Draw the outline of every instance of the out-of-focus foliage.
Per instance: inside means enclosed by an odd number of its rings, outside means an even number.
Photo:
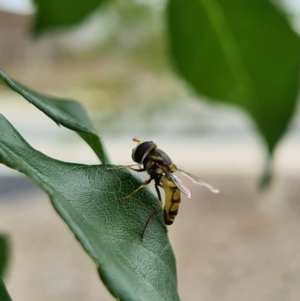
[[[78,24],[90,14],[93,13],[101,5],[107,0],[93,0],[83,1],[63,0],[65,1],[53,0],[48,1],[40,0],[33,0],[37,7],[37,12],[34,24],[32,30],[33,30],[33,34],[38,35],[48,31],[52,31],[61,28]]]
[[[299,83],[300,49],[299,37],[290,27],[282,12],[278,11],[268,0],[239,0],[199,1],[170,0],[168,8],[169,26],[171,51],[176,66],[180,73],[195,89],[198,93],[222,102],[239,105],[248,111],[256,122],[261,133],[266,140],[270,153],[274,147],[285,131],[294,111]]]
[[[299,77],[300,51],[299,37],[292,29],[283,11],[279,11],[275,4],[267,0],[218,0],[214,1],[180,0],[168,0],[165,15],[167,27],[166,37],[169,42],[170,54],[175,67],[179,73],[194,89],[198,93],[216,101],[238,105],[247,111],[256,122],[258,131],[265,138],[269,154],[273,152],[275,146],[286,130],[293,114],[298,92]],[[129,28],[132,32],[137,31],[142,24],[137,16],[148,16],[145,11],[147,1],[133,1],[126,2],[120,1],[114,1],[112,6],[122,11],[122,16],[128,19]],[[39,31],[43,32],[54,26],[59,27],[56,23],[56,11],[61,10],[61,2],[40,1],[49,4],[38,5],[36,24],[39,24]],[[79,7],[75,4],[72,8],[65,19],[62,29],[67,25],[73,25],[76,23],[68,21],[71,15],[77,16]],[[88,0],[83,3],[88,8],[94,7],[96,0]],[[40,24],[38,19],[47,20],[47,25]],[[86,10],[80,12],[88,15],[92,10]],[[47,5],[47,13],[42,6]],[[132,9],[135,2],[137,10]],[[131,8],[126,9],[126,5]]]
[[[0,234],[0,278],[4,278],[6,270],[8,265],[9,257],[9,249],[8,238],[6,235],[2,234]]]
[[[6,288],[4,283],[2,279],[1,278],[0,276],[0,300],[3,301],[12,301],[12,300],[9,295]]]

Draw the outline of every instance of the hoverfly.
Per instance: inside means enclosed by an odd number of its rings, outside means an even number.
[[[165,194],[165,202],[163,211],[164,221],[166,225],[170,225],[174,223],[175,218],[178,213],[179,205],[181,201],[181,193],[183,193],[186,197],[191,198],[191,194],[189,190],[179,178],[173,173],[179,171],[185,176],[189,178],[194,183],[205,187],[214,193],[219,193],[219,190],[195,176],[179,168],[172,162],[170,158],[163,150],[159,149],[153,141],[147,141],[143,142],[136,138],[131,139],[139,144],[132,150],[132,159],[137,164],[127,165],[122,165],[114,169],[120,169],[127,168],[139,172],[146,171],[150,176],[150,178],[140,185],[138,188],[122,199],[128,198],[135,194],[136,192],[145,187],[154,179],[155,187],[161,206],[162,204],[162,199],[159,187],[163,187]],[[158,207],[148,218],[142,232],[141,239],[143,240],[145,231],[152,217],[158,212],[161,207]],[[133,166],[138,166],[140,169],[133,168]]]

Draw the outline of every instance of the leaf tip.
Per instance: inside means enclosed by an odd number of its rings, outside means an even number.
[[[273,172],[272,165],[272,161],[270,157],[269,156],[266,160],[266,161],[263,174],[262,175],[259,182],[259,191],[262,191],[266,189],[270,186],[273,179]]]

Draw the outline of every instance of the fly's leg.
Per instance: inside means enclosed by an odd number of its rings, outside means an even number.
[[[141,235],[141,240],[144,241],[144,237],[145,231],[150,221],[156,214],[161,208],[161,206],[159,206],[148,218],[143,230],[142,234]]]
[[[146,169],[144,166],[143,168],[138,164],[132,164],[130,165],[121,165],[116,167],[108,168],[106,169],[109,170],[115,170],[130,169],[137,172],[142,172],[146,170]],[[145,187],[151,182],[152,178],[150,178],[150,179],[141,184],[140,187],[139,187],[128,195],[124,197],[119,199],[119,201],[121,201],[130,197],[136,193],[139,190]],[[139,168],[140,169],[136,169],[132,167],[134,166],[138,166]]]
[[[162,187],[161,184],[156,182],[155,185],[155,187],[158,197],[159,200],[161,204],[162,202],[161,194],[159,188],[160,187]]]
[[[129,165],[119,165],[121,166],[107,168],[107,170],[115,170],[130,169],[137,172],[141,172],[147,170],[144,168],[140,168],[142,167],[138,164],[133,164]],[[132,167],[134,166],[138,166],[139,168],[140,169],[136,169]]]
[[[119,199],[119,201],[123,201],[123,200],[131,197],[132,196],[141,189],[147,186],[152,180],[152,178],[149,178],[148,180],[143,183],[135,190],[126,196],[122,198]]]
[[[142,232],[141,236],[141,240],[144,241],[144,237],[145,231],[150,221],[156,214],[161,208],[162,204],[161,194],[159,189],[160,183],[155,182],[157,183],[155,183],[155,188],[160,202],[160,206],[152,213],[151,214],[148,218]]]

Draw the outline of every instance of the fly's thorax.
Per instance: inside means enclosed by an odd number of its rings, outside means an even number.
[[[158,174],[162,175],[163,173],[163,171],[160,167],[156,167],[155,172]]]
[[[169,166],[169,165],[173,164],[171,159],[170,158],[163,150],[157,148],[153,150],[152,150],[150,154],[151,156],[152,157],[163,165]]]
[[[177,171],[178,171],[178,170],[177,166],[173,163],[172,162],[169,166],[169,170],[173,173]]]
[[[166,170],[170,172],[173,172],[177,170],[176,166],[173,163],[168,155],[163,151],[159,149],[155,148],[155,149],[151,150],[145,159],[144,163],[147,170],[151,171],[151,173],[163,174]]]
[[[148,174],[154,179],[159,178],[162,176],[163,172],[161,168],[156,164],[156,162],[148,158],[144,161],[144,165]]]

